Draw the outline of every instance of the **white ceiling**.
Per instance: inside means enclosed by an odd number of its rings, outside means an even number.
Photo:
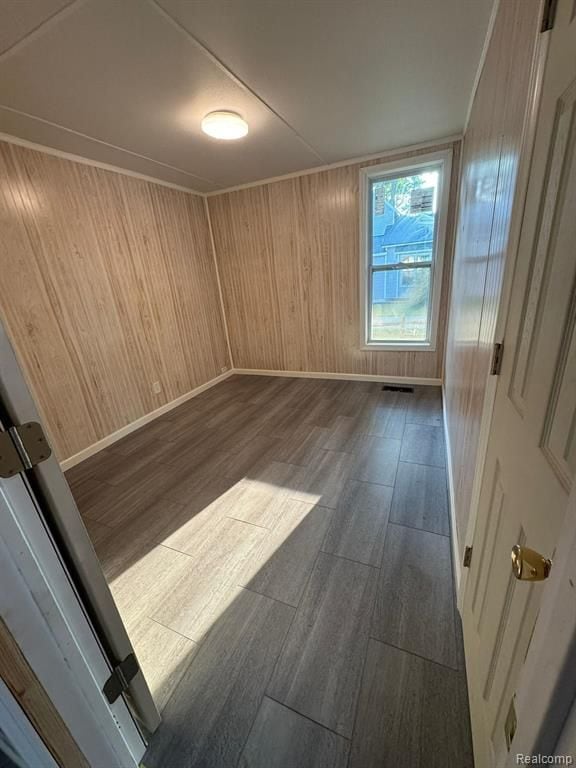
[[[0,0],[0,132],[200,191],[206,192],[458,133],[462,130],[493,0],[71,0]],[[239,142],[219,142],[202,135],[199,125],[203,115],[218,108],[240,111],[250,124],[250,134]]]

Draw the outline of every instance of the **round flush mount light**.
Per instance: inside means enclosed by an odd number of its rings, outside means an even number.
[[[248,123],[237,113],[229,111],[215,111],[206,115],[203,119],[201,125],[202,131],[211,137],[224,140],[234,140],[239,139],[247,135],[248,131]]]

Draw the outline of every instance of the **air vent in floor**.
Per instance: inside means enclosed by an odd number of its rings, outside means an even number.
[[[385,385],[382,387],[382,391],[388,391],[406,393],[413,393],[414,391],[413,387],[402,386],[394,385]]]

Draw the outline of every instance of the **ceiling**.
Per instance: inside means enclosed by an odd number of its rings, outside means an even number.
[[[211,191],[459,133],[463,127],[493,0],[71,0],[0,0],[0,132],[202,192]],[[237,142],[214,141],[201,133],[200,121],[208,111],[228,109],[240,112],[250,124],[249,136]]]

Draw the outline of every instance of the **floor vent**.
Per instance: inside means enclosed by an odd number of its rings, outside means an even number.
[[[386,391],[406,393],[413,393],[414,389],[413,387],[394,385],[385,385],[382,387],[382,391]]]

